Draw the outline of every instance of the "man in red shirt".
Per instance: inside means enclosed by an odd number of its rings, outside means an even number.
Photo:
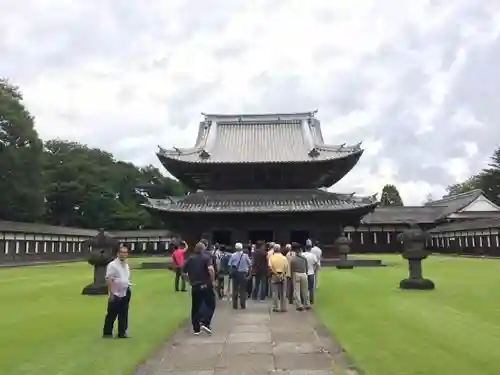
[[[186,281],[182,275],[182,271],[184,266],[184,261],[185,253],[187,249],[187,245],[185,241],[181,241],[181,243],[176,248],[172,254],[172,262],[175,269],[175,280],[174,285],[175,291],[179,291],[179,281],[181,285],[180,291],[186,292]]]

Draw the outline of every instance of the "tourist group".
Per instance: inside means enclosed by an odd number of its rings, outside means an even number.
[[[314,301],[315,290],[318,284],[322,253],[318,242],[313,247],[312,240],[307,240],[304,246],[294,242],[283,246],[274,242],[266,243],[262,240],[244,247],[241,243],[235,243],[234,252],[227,251],[225,246],[217,244],[210,246],[207,240],[202,239],[195,246],[190,257],[185,257],[189,246],[183,241],[176,245],[172,255],[172,261],[175,272],[175,291],[186,291],[186,282],[190,283],[192,296],[191,317],[194,333],[197,335],[203,332],[211,334],[211,322],[215,311],[217,299],[231,301],[233,309],[245,309],[247,299],[264,301],[271,296],[274,312],[286,312],[288,304],[294,304],[298,311],[309,310]],[[128,338],[128,313],[131,296],[130,268],[127,262],[128,252],[127,247],[120,247],[116,259],[108,264],[106,274],[108,286],[108,304],[102,334],[104,338],[111,338],[114,324],[118,320],[118,338]]]
[[[191,316],[194,334],[204,333],[212,334],[210,325],[215,309],[217,299],[231,301],[233,309],[245,309],[247,299],[263,301],[271,296],[274,312],[286,312],[288,304],[294,304],[298,311],[309,310],[314,302],[314,292],[318,285],[318,276],[321,263],[322,251],[317,242],[313,247],[312,240],[307,240],[305,244],[294,243],[283,245],[272,242],[258,241],[245,247],[242,243],[235,243],[233,252],[227,251],[225,246],[217,244],[210,246],[206,240],[202,239],[195,246],[191,255],[186,259],[187,244],[182,241],[172,253],[172,260],[176,273],[174,286],[176,291],[186,291],[186,281],[190,283],[192,297]]]

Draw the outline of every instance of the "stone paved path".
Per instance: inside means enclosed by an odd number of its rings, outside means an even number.
[[[334,344],[328,333],[317,322],[312,312],[298,312],[291,306],[287,313],[271,313],[269,303],[250,302],[245,310],[232,311],[225,300],[218,304],[213,324],[213,335],[194,336],[188,327],[181,328],[173,337],[158,353],[137,369],[135,375],[173,375],[264,375],[269,374],[292,375],[351,375],[358,374],[355,370],[349,368],[348,364],[338,345]]]

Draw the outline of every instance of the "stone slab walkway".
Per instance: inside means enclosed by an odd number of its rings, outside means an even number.
[[[269,374],[292,375],[353,375],[358,374],[349,365],[339,346],[334,343],[325,328],[318,324],[313,312],[298,312],[291,306],[287,313],[274,313],[267,302],[262,303],[250,301],[246,310],[232,310],[226,301],[221,301],[218,305],[212,326],[213,336],[204,335],[194,336],[188,326],[181,328],[163,348],[154,356],[136,370],[135,375],[173,375],[264,375]]]

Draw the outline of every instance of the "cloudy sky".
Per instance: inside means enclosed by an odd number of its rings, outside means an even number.
[[[187,147],[193,144],[201,112],[277,112],[318,110],[326,141],[334,144],[363,142],[366,152],[357,167],[335,187],[336,191],[370,194],[379,191],[385,183],[396,183],[406,204],[420,204],[430,192],[436,198],[442,195],[447,185],[464,179],[484,166],[500,139],[500,2],[489,0],[352,0],[346,1],[172,0],[0,0],[0,75],[21,86],[27,106],[36,117],[36,125],[42,139],[61,138],[82,142],[113,152],[117,158],[140,164],[158,163],[154,155],[157,145]]]

